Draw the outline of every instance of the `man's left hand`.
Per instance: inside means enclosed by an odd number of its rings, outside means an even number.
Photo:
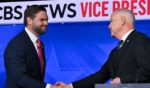
[[[110,82],[112,84],[121,84],[120,77],[117,77]]]

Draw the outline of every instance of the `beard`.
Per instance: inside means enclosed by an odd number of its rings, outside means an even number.
[[[46,26],[45,25],[45,29],[42,29],[43,26],[39,26],[33,25],[32,27],[33,31],[39,35],[44,34],[46,30]]]

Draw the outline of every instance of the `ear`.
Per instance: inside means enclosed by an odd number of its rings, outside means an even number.
[[[29,17],[27,17],[27,21],[28,25],[31,25],[32,23],[32,19]]]
[[[121,24],[124,25],[126,21],[126,20],[125,16],[121,16]]]

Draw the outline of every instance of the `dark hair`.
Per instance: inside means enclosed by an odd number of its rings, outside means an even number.
[[[27,17],[31,17],[29,18],[34,19],[37,13],[41,11],[45,11],[46,13],[46,9],[43,7],[39,5],[34,5],[30,6],[27,6],[27,7],[24,13],[24,23],[26,27],[27,25]]]

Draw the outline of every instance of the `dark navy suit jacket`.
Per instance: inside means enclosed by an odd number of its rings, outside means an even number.
[[[132,31],[127,38],[123,45],[120,49],[117,55],[118,60],[116,60],[116,55],[117,47],[112,50],[107,61],[106,62],[99,71],[81,80],[77,81],[73,83],[74,88],[94,88],[94,86],[95,84],[104,83],[111,78],[120,77],[121,81],[121,83],[136,83],[134,82],[142,83],[146,83],[150,82],[150,40],[147,36],[142,33],[136,32],[138,31]]]
[[[6,73],[6,83],[5,88],[45,88],[46,85],[43,80],[44,79],[45,69],[45,56],[43,52],[44,58],[44,68],[42,76],[40,73],[40,65],[38,55],[36,50],[31,40],[25,31],[23,31],[11,40],[8,45],[6,49],[4,54],[4,58]]]

